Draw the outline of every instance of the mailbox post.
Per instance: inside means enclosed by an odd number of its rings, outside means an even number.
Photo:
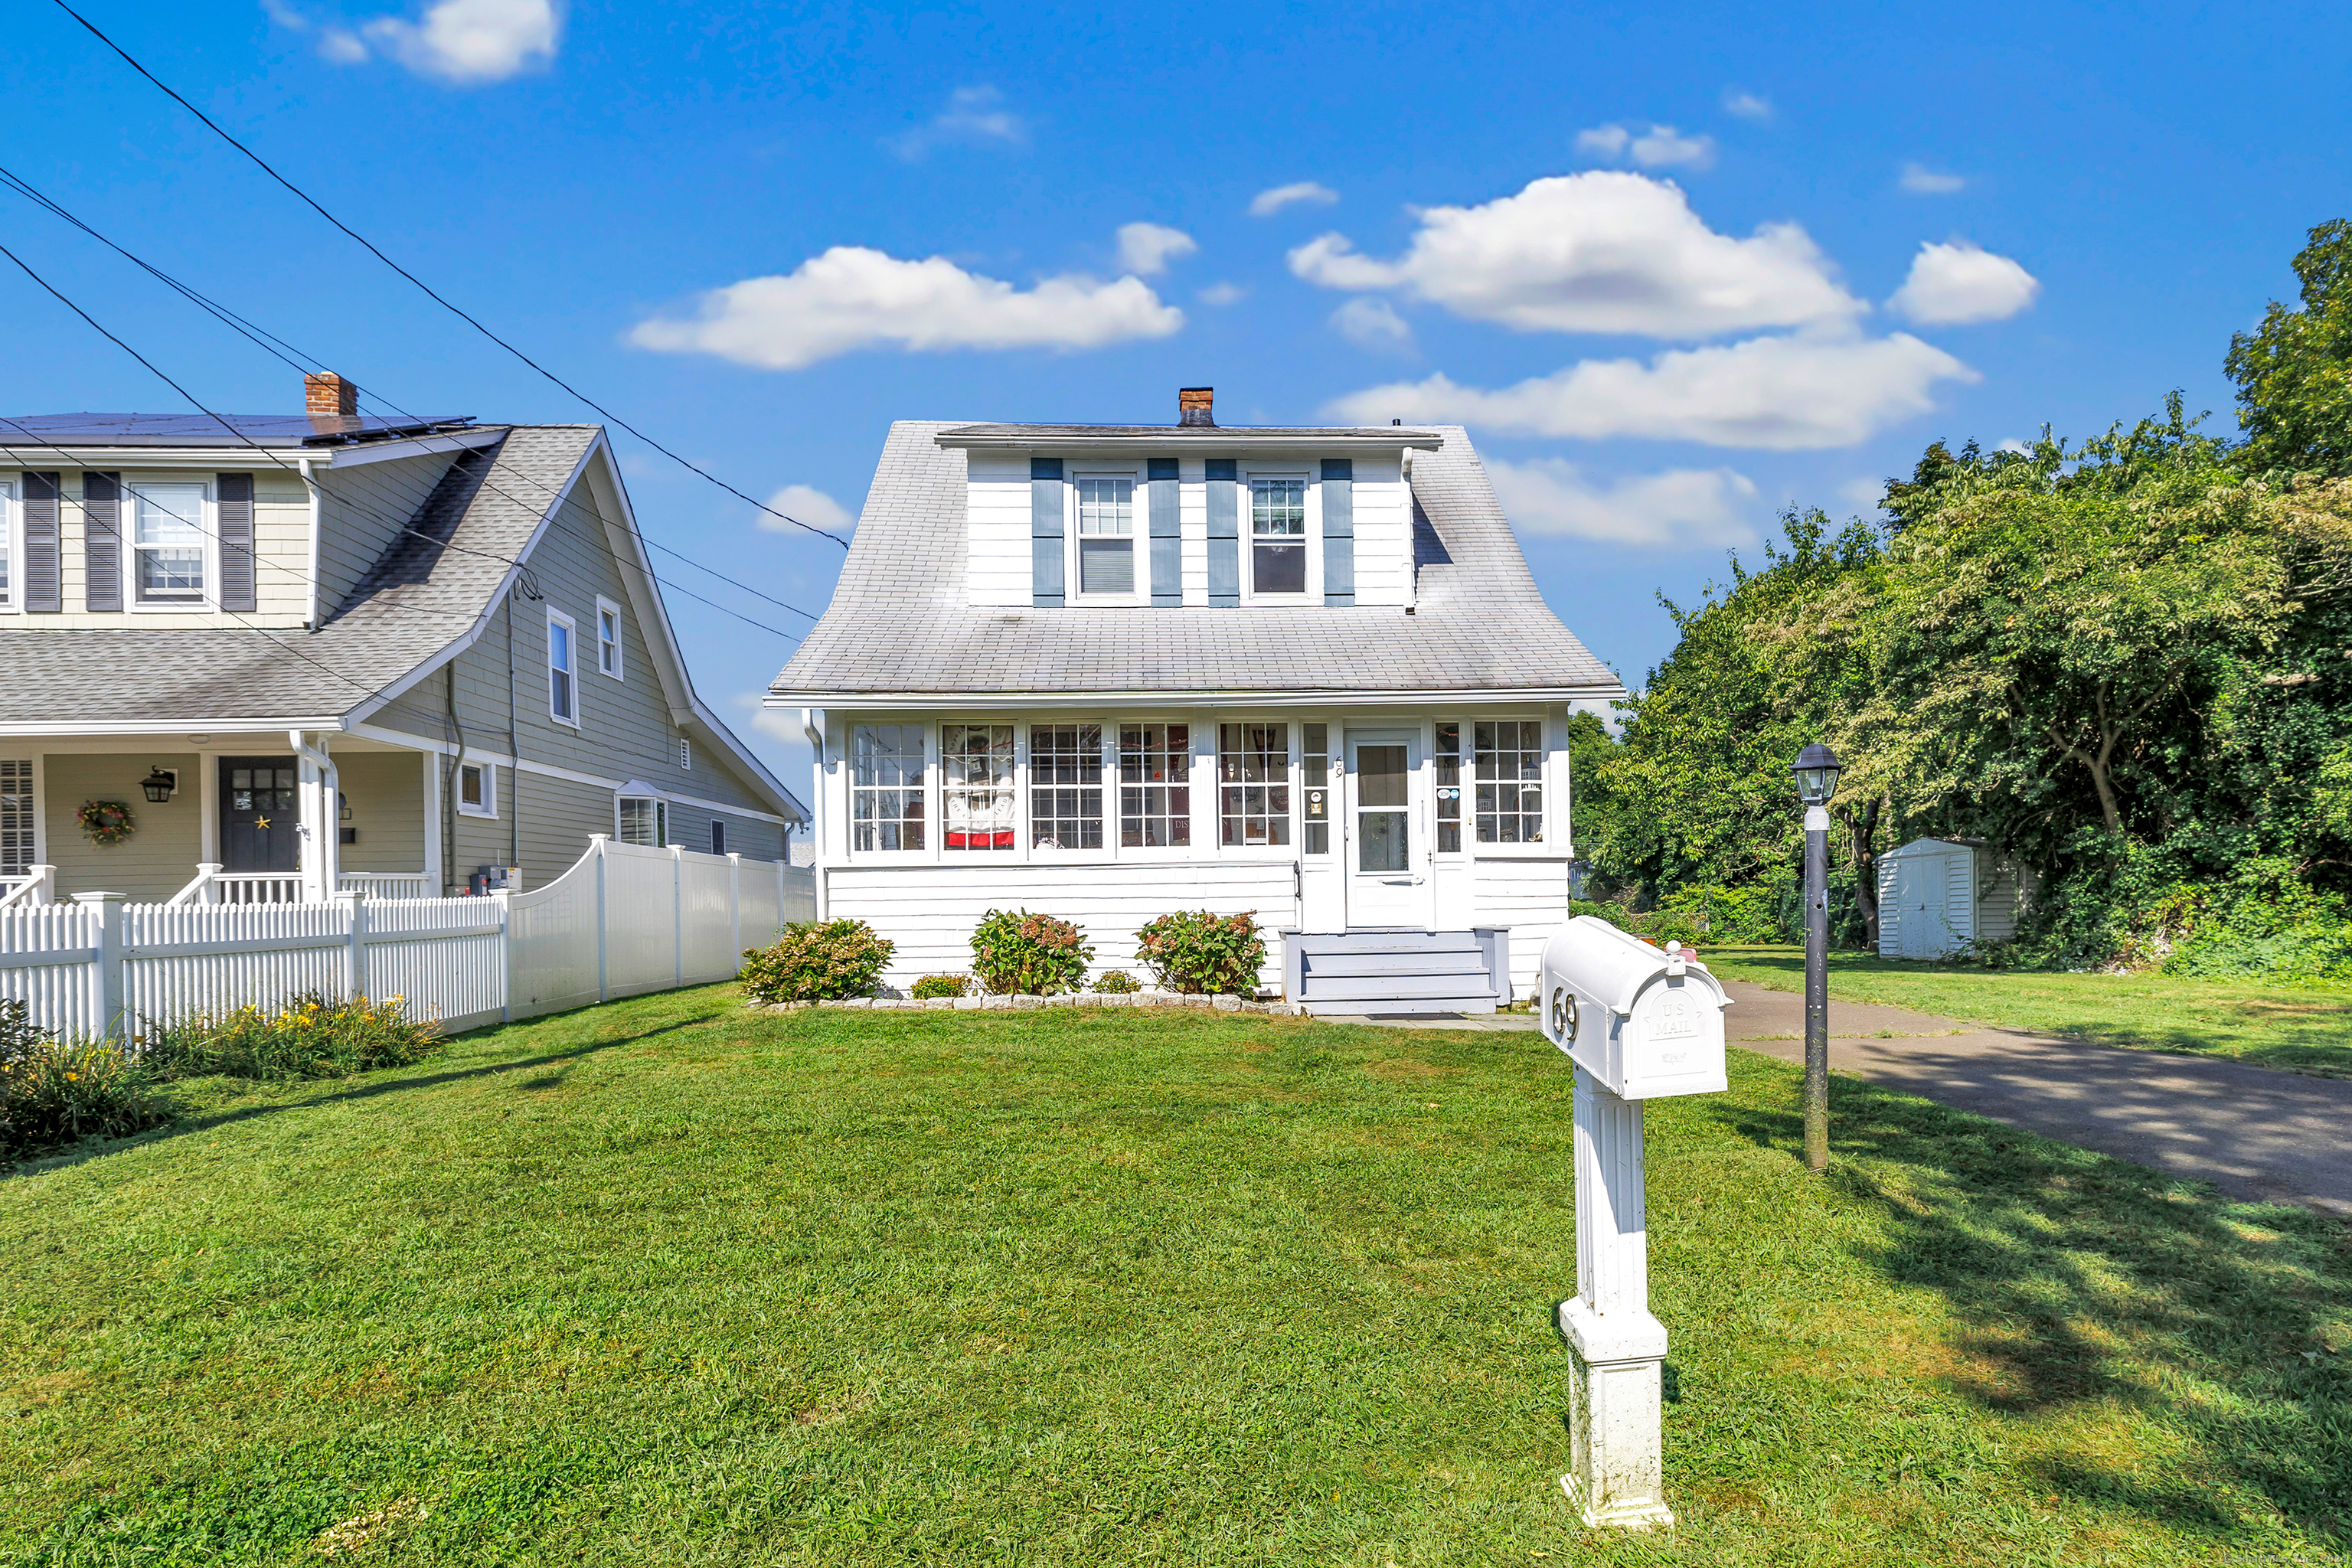
[[[1675,947],[1663,951],[1593,917],[1579,917],[1548,943],[1542,967],[1543,1031],[1572,1062],[1578,1292],[1558,1307],[1558,1326],[1570,1352],[1570,1468],[1561,1483],[1589,1526],[1672,1526],[1663,1486],[1663,1368],[1668,1332],[1648,1308],[1643,1104],[1646,1099],[1725,1089],[1723,990],[1704,967]]]

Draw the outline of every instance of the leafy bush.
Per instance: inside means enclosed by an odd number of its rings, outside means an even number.
[[[970,977],[959,974],[932,974],[920,977],[912,987],[911,995],[916,1000],[961,997],[966,994]]]
[[[864,921],[843,919],[821,922],[798,922],[781,928],[778,940],[768,947],[745,951],[741,981],[746,996],[764,1004],[870,995],[895,952],[895,944],[878,935]]]
[[[275,1010],[248,1005],[217,1015],[200,1015],[169,1025],[148,1024],[135,1039],[142,1065],[155,1078],[166,1079],[217,1075],[269,1081],[346,1077],[360,1072],[414,1064],[438,1048],[437,1025],[408,1016],[404,997],[338,999],[315,991],[297,995]]]
[[[1266,950],[1253,910],[1225,918],[1202,910],[1171,913],[1151,921],[1139,931],[1139,960],[1152,972],[1162,988],[1186,994],[1255,994]]]
[[[1132,994],[1142,989],[1140,983],[1121,969],[1105,972],[1090,987],[1095,993],[1108,994]]]
[[[32,1024],[22,1002],[0,1002],[0,1155],[64,1144],[89,1138],[125,1136],[170,1121],[171,1109],[157,1096],[140,1064],[113,1045],[63,1045]]]
[[[1051,916],[991,910],[971,937],[974,976],[988,992],[999,994],[1051,994],[1081,990],[1094,951],[1076,926]]]

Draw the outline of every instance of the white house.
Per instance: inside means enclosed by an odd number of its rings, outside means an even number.
[[[1972,841],[1922,837],[1881,856],[1877,864],[1880,956],[1888,958],[1929,959],[1948,956],[1974,942],[2005,941],[2015,935],[2020,886],[2016,868],[1996,857],[1987,847]]]
[[[988,908],[1024,908],[1074,921],[1089,931],[1100,968],[1133,968],[1136,929],[1178,908],[1253,912],[1279,938],[1265,981],[1328,1010],[1478,1010],[1531,987],[1543,939],[1567,918],[1572,820],[1564,724],[1572,707],[1622,696],[1619,681],[1556,618],[1538,592],[1466,434],[1457,427],[1224,428],[1213,424],[1207,389],[1187,389],[1176,426],[898,423],[892,427],[838,586],[825,615],[771,687],[770,707],[798,709],[815,752],[815,861],[823,911],[866,921],[898,944],[892,982],[969,966],[968,935]]]

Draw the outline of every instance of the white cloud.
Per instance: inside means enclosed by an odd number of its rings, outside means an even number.
[[[1998,443],[1994,449],[1999,452],[2027,456],[2031,456],[2033,448],[2022,439],[2011,437],[2004,439]]]
[[[1360,347],[1384,352],[1409,352],[1414,343],[1412,328],[1386,300],[1361,297],[1348,300],[1332,314],[1331,324],[1344,337]]]
[[[1267,189],[1258,194],[1251,202],[1248,210],[1252,216],[1267,216],[1297,204],[1329,205],[1339,201],[1339,194],[1315,181],[1295,183]]]
[[[339,64],[356,64],[370,58],[366,46],[359,37],[345,28],[331,26],[321,29],[319,51],[323,58]]]
[[[1329,233],[1289,252],[1289,268],[1299,277],[1331,289],[1404,290],[1468,317],[1498,321],[1524,331],[1638,333],[1663,338],[1696,338],[1734,331],[1842,321],[1868,309],[1843,288],[1809,237],[1794,223],[1766,224],[1746,240],[1711,231],[1675,184],[1622,171],[1538,179],[1519,193],[1479,206],[1427,208],[1418,213],[1422,226],[1403,257],[1389,262],[1360,255],[1345,237]]]
[[[1906,319],[1924,325],[1956,325],[2008,319],[2032,305],[2040,291],[2040,283],[2016,261],[1984,250],[1967,240],[1948,244],[1923,243],[1904,284],[1888,301],[1889,307]]]
[[[941,256],[907,261],[865,247],[830,247],[789,275],[750,279],[702,294],[691,319],[656,318],[641,322],[628,336],[635,346],[668,352],[701,352],[770,369],[794,369],[864,347],[892,344],[909,351],[1046,347],[1072,350],[1172,334],[1184,317],[1135,277],[1107,282],[1076,273],[1045,279],[1027,289],[967,271]]]
[[[1975,382],[1978,374],[1942,351],[1906,333],[1882,339],[1769,337],[1729,345],[1664,353],[1646,363],[1632,359],[1580,362],[1556,374],[1496,391],[1463,386],[1441,374],[1419,382],[1371,388],[1336,400],[1331,413],[1339,422],[1371,425],[1400,417],[1409,424],[1459,422],[1500,431],[1582,439],[1632,437],[1764,449],[1828,448],[1853,445],[1892,423],[1929,411],[1939,382]]]
[[[461,86],[500,81],[552,61],[560,41],[562,19],[553,0],[438,0],[415,23],[397,17],[382,17],[363,24],[360,34],[412,70]],[[329,58],[350,60],[364,58],[365,43],[347,32],[331,28],[323,44]]]
[[[1003,91],[990,84],[959,87],[950,93],[947,106],[929,121],[886,141],[886,144],[905,159],[919,159],[936,146],[950,143],[974,144],[991,142],[1021,145],[1027,141],[1027,128],[1020,117],[1004,107]]]
[[[1898,182],[1901,189],[1911,194],[1930,195],[1944,195],[1954,194],[1963,189],[1967,182],[1962,176],[1933,171],[1915,162],[1904,164]]]
[[[1768,121],[1773,116],[1773,108],[1770,102],[1761,96],[1732,89],[1727,89],[1721,100],[1724,110],[1734,116],[1758,121]]]
[[[855,519],[840,502],[823,491],[803,484],[790,484],[780,489],[768,499],[767,506],[814,529],[844,535],[855,526]],[[797,532],[791,525],[770,512],[761,512],[756,521],[762,531],[789,533]]]
[[[1756,486],[1743,475],[1727,468],[1670,471],[1620,479],[1603,487],[1588,480],[1575,465],[1559,458],[1538,458],[1521,465],[1488,458],[1484,464],[1507,517],[1520,533],[1562,535],[1612,543],[1670,548],[1721,547],[1752,543],[1757,534],[1746,512],[1757,495]]]
[[[1229,281],[1221,281],[1199,290],[1197,297],[1201,302],[1214,307],[1221,307],[1235,303],[1246,296],[1247,289]]]
[[[1151,276],[1164,271],[1169,262],[1198,252],[1198,244],[1192,237],[1176,228],[1143,222],[1123,225],[1118,231],[1118,254],[1123,268],[1137,276]]]
[[[1716,143],[1708,136],[1684,136],[1675,127],[1653,124],[1646,132],[1635,132],[1622,125],[1613,123],[1580,132],[1575,142],[1576,150],[1589,156],[1610,160],[1626,156],[1644,168],[1677,166],[1706,168],[1713,163]]]

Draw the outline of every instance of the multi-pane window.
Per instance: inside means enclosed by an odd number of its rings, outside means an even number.
[[[204,504],[205,489],[202,484],[142,483],[133,491],[132,544],[137,597],[142,603],[200,603],[205,594]]]
[[[652,798],[622,796],[619,800],[619,835],[621,842],[637,846],[661,847],[667,845],[666,803]]]
[[[1318,855],[1329,852],[1329,830],[1331,816],[1329,779],[1328,725],[1311,722],[1302,727],[1302,847],[1304,853]]]
[[[36,856],[33,776],[33,763],[28,759],[0,759],[0,876],[20,877],[27,874]]]
[[[1030,746],[1030,791],[1033,846],[1039,848],[1098,849],[1103,847],[1102,730],[1097,724],[1032,725]]]
[[[1435,727],[1435,751],[1433,758],[1436,803],[1436,852],[1459,853],[1462,848],[1462,786],[1459,722],[1439,722]]]
[[[1189,784],[1190,737],[1187,724],[1132,724],[1121,726],[1119,740],[1120,842],[1124,847],[1167,847],[1189,846],[1191,807]]]
[[[1474,723],[1476,826],[1478,843],[1538,843],[1543,841],[1541,767],[1543,759],[1540,721],[1498,721]]]
[[[1015,847],[1017,823],[1013,731],[1011,725],[951,723],[942,726],[941,754],[945,847],[950,850],[1008,850]]]
[[[1083,595],[1129,595],[1135,590],[1135,566],[1132,477],[1097,476],[1077,478],[1079,593]]]
[[[1219,775],[1222,842],[1227,846],[1281,846],[1290,843],[1289,741],[1286,723],[1224,724],[1219,726]]]
[[[925,765],[923,729],[918,725],[859,725],[853,726],[849,762],[851,775],[853,850],[861,852],[919,850],[925,847]]]
[[[573,625],[569,616],[551,609],[548,614],[547,658],[549,671],[549,696],[551,718],[570,725],[578,723],[574,681]]]
[[[1306,480],[1302,479],[1251,479],[1252,591],[1256,594],[1304,594],[1307,585]]]

